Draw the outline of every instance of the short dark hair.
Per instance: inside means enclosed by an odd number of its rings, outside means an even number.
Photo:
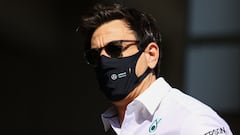
[[[139,47],[143,49],[145,49],[149,42],[155,42],[158,46],[160,51],[160,55],[157,66],[154,69],[156,76],[159,77],[160,73],[160,62],[162,53],[161,52],[161,35],[158,29],[155,18],[148,14],[142,11],[138,10],[134,8],[129,8],[119,3],[96,3],[86,14],[82,16],[79,27],[79,32],[80,30],[83,34],[84,38],[84,49],[88,49],[90,48],[91,40],[92,35],[97,28],[103,24],[110,21],[118,19],[124,20],[128,25],[130,30],[133,30],[138,41],[139,39]]]

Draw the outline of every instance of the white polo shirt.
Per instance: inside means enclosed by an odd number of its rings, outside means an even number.
[[[102,118],[105,130],[106,132],[111,126],[118,135],[233,135],[227,123],[213,110],[208,106],[176,89],[172,88],[163,78],[158,78],[152,85],[133,101],[128,105],[126,111],[124,119],[121,128],[118,119],[116,110],[112,107],[107,110],[102,114]]]

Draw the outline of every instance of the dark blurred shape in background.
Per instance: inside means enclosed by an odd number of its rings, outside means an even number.
[[[81,36],[75,33],[81,14],[85,12],[87,8],[97,1],[96,0],[82,1],[77,0],[59,1],[51,1],[35,0],[31,1],[5,0],[0,0],[0,52],[1,74],[0,101],[1,105],[0,114],[0,134],[9,135],[17,134],[20,135],[41,135],[45,134],[54,135],[78,135],[88,131],[91,134],[103,134],[103,131],[100,119],[100,114],[109,104],[103,96],[97,89],[97,83],[91,68],[85,64],[82,55]],[[121,2],[127,5],[139,8],[151,13],[156,17],[163,35],[164,49],[161,73],[172,86],[176,87],[208,104],[218,111],[221,116],[225,118],[232,128],[234,134],[240,134],[240,59],[240,23],[239,8],[240,2],[237,0],[214,0],[210,1],[204,0],[200,1],[194,0],[174,1],[154,0],[150,1],[138,0],[119,0],[116,2]],[[111,2],[111,0],[105,0]]]

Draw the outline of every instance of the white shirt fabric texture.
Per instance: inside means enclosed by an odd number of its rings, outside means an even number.
[[[102,120],[106,132],[111,126],[118,135],[232,135],[229,125],[211,108],[205,104],[194,98],[185,94],[179,90],[171,87],[161,76],[146,90],[127,106],[124,119],[121,128],[118,119],[116,110],[112,107],[108,108],[102,115]]]

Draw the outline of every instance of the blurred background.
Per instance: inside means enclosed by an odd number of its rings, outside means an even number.
[[[98,0],[79,1],[81,0],[56,1],[50,0],[0,0],[0,56],[1,70],[0,75],[1,79],[0,96],[1,109],[0,110],[0,134],[9,135],[17,134],[20,135],[78,135],[86,132],[89,134],[104,134],[103,128],[100,119],[100,114],[108,107],[109,103],[98,89],[97,82],[92,68],[85,64],[82,55],[81,37],[75,31],[79,22],[79,18],[88,8]],[[129,1],[125,0],[104,0],[108,2],[118,2],[147,11],[157,18],[163,37],[163,57],[161,69],[161,74],[171,85],[200,100],[213,108],[229,123],[234,135],[240,134],[240,17],[239,0],[181,0],[171,0],[167,1],[163,0],[133,0]]]

